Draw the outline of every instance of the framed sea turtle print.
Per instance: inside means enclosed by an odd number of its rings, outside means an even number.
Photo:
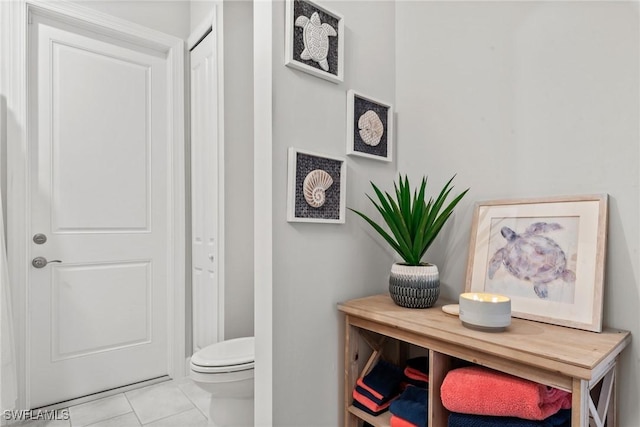
[[[483,292],[508,296],[512,305],[512,316],[527,319],[597,332],[602,331],[602,316],[608,208],[608,196],[604,194],[536,199],[497,200],[476,203],[470,241],[465,288],[465,292]]]
[[[311,74],[335,83],[343,82],[344,72],[344,19],[340,14],[307,0],[286,0],[285,26],[285,65]]]
[[[287,221],[294,222],[336,223],[340,224],[345,222],[346,179],[346,163],[344,159],[311,152],[290,147],[288,151],[288,164]]]
[[[349,90],[347,94],[347,134],[346,139],[347,143],[346,154],[390,162],[392,161],[393,136],[393,106],[386,102]]]

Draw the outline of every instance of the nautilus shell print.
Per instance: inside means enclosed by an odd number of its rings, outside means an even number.
[[[359,118],[358,123],[359,133],[364,143],[370,146],[377,146],[380,142],[384,132],[384,126],[378,115],[373,110],[368,110]]]
[[[303,182],[303,191],[306,202],[311,206],[315,208],[318,208],[324,205],[325,201],[325,191],[333,184],[333,180],[329,173],[321,169],[317,169],[310,172],[305,178]]]

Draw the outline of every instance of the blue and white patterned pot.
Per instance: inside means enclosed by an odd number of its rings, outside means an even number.
[[[439,274],[437,266],[430,264],[423,264],[419,266],[411,266],[399,263],[394,263],[391,269],[389,281],[389,290],[391,297],[396,304],[403,307],[412,308],[428,308],[433,306],[439,297],[440,287]]]

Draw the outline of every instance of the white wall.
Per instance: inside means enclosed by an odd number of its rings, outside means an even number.
[[[169,34],[185,40],[189,36],[190,8],[188,1],[180,0],[151,0],[147,1],[117,0],[71,0],[73,2],[131,22]]]
[[[342,14],[345,20],[345,79],[343,84],[335,84],[284,66],[284,1],[273,3],[273,306],[273,426],[337,426],[342,423],[343,413],[342,379],[343,375],[343,318],[337,311],[336,304],[347,299],[384,292],[393,257],[359,218],[349,212],[345,225],[297,223],[286,223],[287,149],[291,146],[329,155],[345,157],[346,93],[349,88],[392,103],[395,97],[394,24],[395,6],[393,2],[326,2],[327,7]],[[372,213],[373,209],[364,192],[370,192],[369,179],[390,190],[396,165],[363,158],[348,158],[347,163],[347,206]]]
[[[253,169],[253,1],[226,1],[223,6],[224,22],[225,130],[225,307],[225,337],[230,338],[253,335],[254,311],[253,262]]]
[[[446,234],[430,252],[435,262],[440,264],[445,295],[454,298],[463,290],[473,201],[490,199],[598,193],[610,194],[607,264],[604,307],[604,325],[632,331],[633,343],[622,355],[618,379],[620,427],[640,426],[640,340],[640,284],[638,280],[639,242],[639,165],[640,92],[638,5],[628,2],[398,2],[396,12],[396,98],[398,110],[398,168],[415,176],[428,173],[437,187],[456,171],[458,186],[471,186],[471,191],[458,210]]]
[[[192,30],[206,18],[216,3],[222,30],[224,74],[224,85],[225,201],[225,339],[253,335],[254,309],[253,262],[253,2],[249,0],[225,0],[224,2],[204,1],[191,1],[190,25]]]
[[[215,4],[219,4],[221,2],[218,0],[198,0],[194,1],[190,1],[190,28],[192,32],[203,20],[207,18]]]

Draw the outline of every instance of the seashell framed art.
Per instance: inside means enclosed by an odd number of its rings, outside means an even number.
[[[307,0],[286,0],[285,29],[285,65],[335,83],[343,82],[344,70],[344,19],[341,15],[315,3]]]
[[[305,151],[290,147],[288,151],[288,171],[287,222],[345,223],[346,177],[346,163],[344,159]]]
[[[347,155],[355,155],[388,162],[392,162],[393,136],[393,108],[391,104],[358,93],[350,89],[347,93]]]

